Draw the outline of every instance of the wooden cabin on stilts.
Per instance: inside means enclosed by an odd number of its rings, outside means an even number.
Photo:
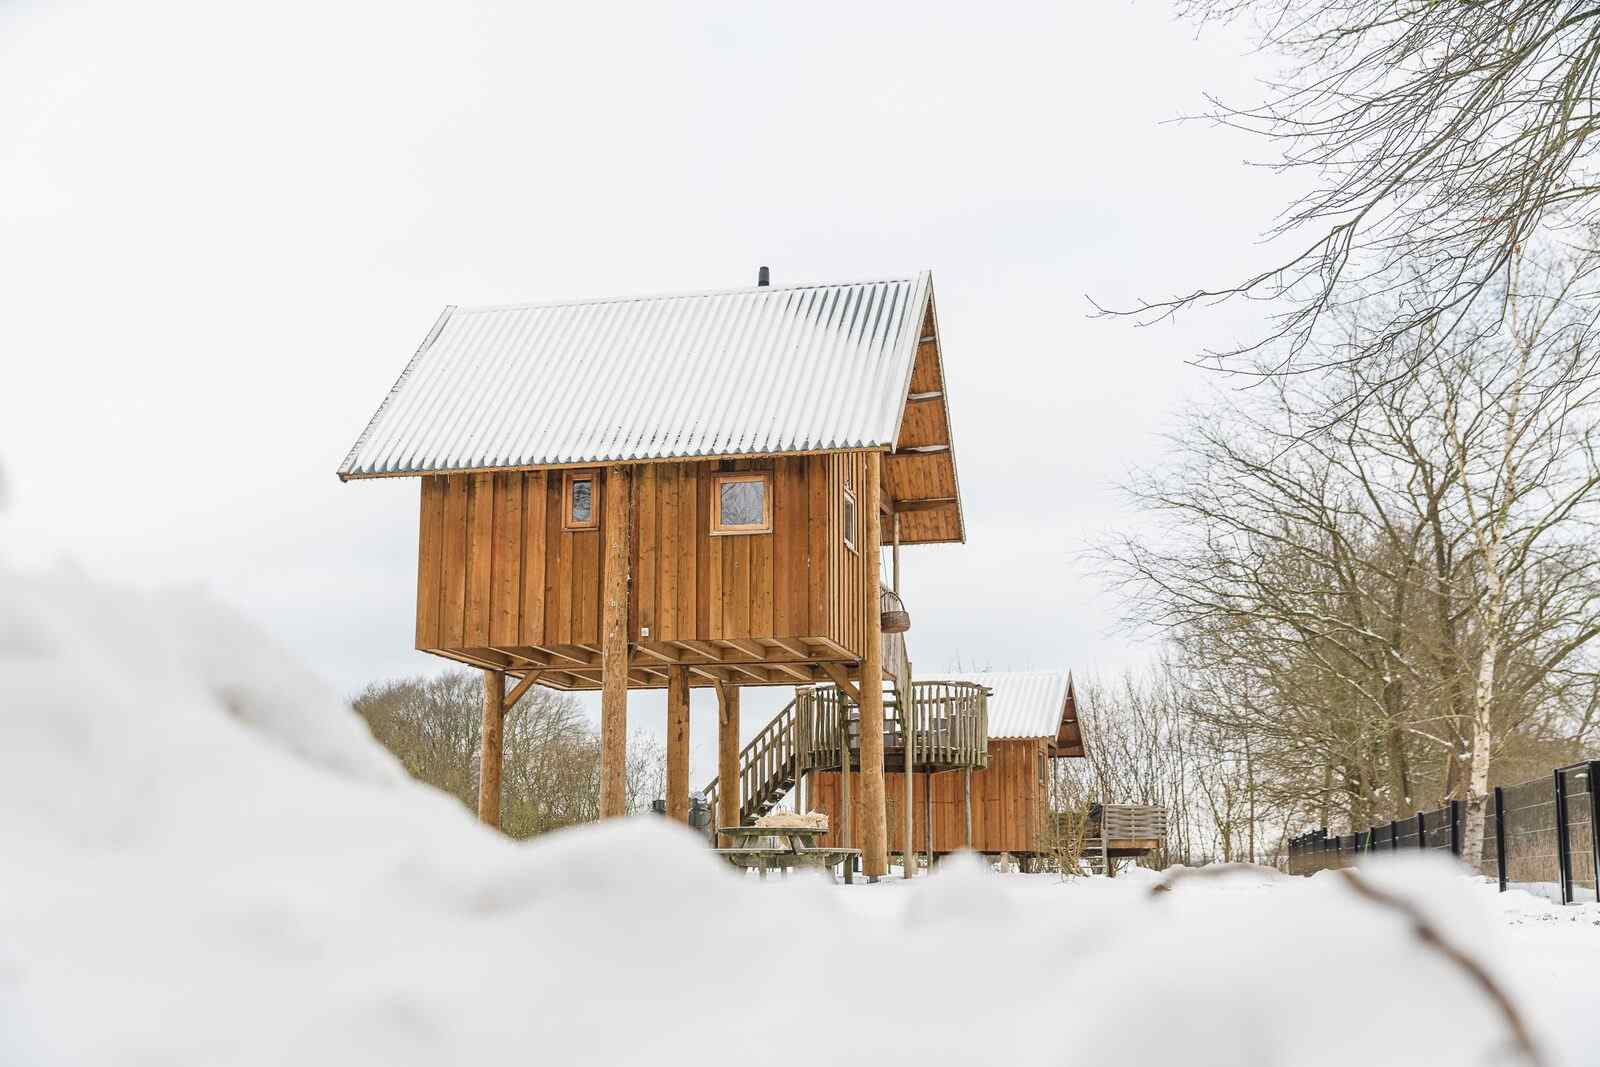
[[[667,812],[683,820],[689,813],[689,693],[710,687],[718,700],[719,825],[736,827],[788,778],[785,790],[826,765],[811,748],[801,761],[795,738],[801,716],[808,725],[807,744],[832,746],[829,757],[855,769],[839,790],[840,836],[862,850],[862,870],[874,879],[888,871],[886,764],[976,758],[973,747],[983,703],[974,688],[918,689],[905,651],[900,549],[966,539],[931,275],[855,283],[773,287],[764,269],[756,287],[661,296],[444,310],[339,469],[340,479],[417,477],[421,485],[415,647],[484,670],[480,818],[498,826],[502,717],[530,685],[602,692],[601,815],[623,814],[628,692],[653,687],[667,690]],[[748,685],[798,687],[786,727],[762,730],[766,774],[744,766],[738,694]],[[893,721],[949,723],[950,736],[907,758],[903,746],[924,744],[920,726],[897,735]],[[890,582],[882,587],[880,545],[892,552]],[[856,710],[829,727],[822,719],[847,703]]]

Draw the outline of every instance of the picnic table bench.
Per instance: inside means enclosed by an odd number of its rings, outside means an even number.
[[[844,882],[853,883],[855,859],[861,855],[860,849],[816,846],[815,841],[827,830],[808,827],[778,827],[738,826],[719,828],[718,833],[733,839],[737,843],[734,847],[714,849],[716,853],[741,869],[756,869],[764,879],[769,870],[776,869],[785,872],[794,867],[810,867],[831,872],[832,867],[843,863]],[[762,844],[763,839],[771,839],[772,844]]]

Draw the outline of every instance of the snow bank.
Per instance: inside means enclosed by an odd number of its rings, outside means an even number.
[[[0,1062],[11,1064],[225,1064],[712,1063],[753,1055],[762,1062],[1098,1063],[1110,1058],[1192,1064],[1497,1062],[1505,1031],[1479,990],[1439,956],[1421,949],[1403,921],[1372,908],[1335,879],[1192,878],[1157,896],[1148,882],[997,877],[968,857],[913,885],[834,887],[819,879],[738,880],[691,834],[654,817],[606,824],[519,846],[481,829],[455,801],[406,779],[348,708],[242,621],[196,594],[149,596],[98,587],[68,573],[26,578],[0,571]],[[1373,877],[1416,897],[1463,942],[1483,942],[1485,910],[1454,873],[1420,863],[1374,870]]]

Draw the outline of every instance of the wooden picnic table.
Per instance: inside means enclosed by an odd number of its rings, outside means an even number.
[[[817,847],[815,843],[827,830],[811,827],[779,827],[737,826],[719,828],[718,832],[738,842],[734,847],[713,850],[734,865],[746,869],[756,869],[764,879],[769,870],[776,868],[785,873],[793,867],[813,867],[831,872],[832,867],[842,863],[844,867],[844,879],[847,884],[853,883],[854,863],[861,850],[855,849]],[[774,844],[764,845],[760,843],[764,839],[773,839]]]

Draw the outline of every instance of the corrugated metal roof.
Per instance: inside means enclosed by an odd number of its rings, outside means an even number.
[[[342,478],[661,459],[805,452],[894,446],[932,281],[926,272],[911,277],[845,284],[754,288],[645,297],[483,308],[447,308],[338,470]]]
[[[940,675],[935,679],[979,683],[993,690],[988,705],[988,733],[991,738],[1016,738],[1057,737],[1071,684],[1071,673],[1063,671],[1028,671],[1024,672],[989,672]]]

